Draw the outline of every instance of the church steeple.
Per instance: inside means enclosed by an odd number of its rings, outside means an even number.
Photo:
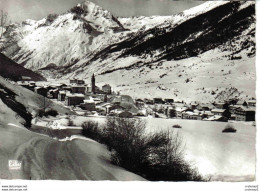
[[[95,94],[95,79],[94,72],[91,79],[92,89],[92,93]]]

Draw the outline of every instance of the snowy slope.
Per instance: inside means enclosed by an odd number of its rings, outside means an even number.
[[[61,140],[53,139],[47,136],[32,132],[25,128],[19,122],[19,120],[14,112],[4,105],[0,99],[0,104],[1,108],[0,113],[0,138],[1,142],[0,147],[0,179],[14,179],[37,180],[44,180],[48,179],[55,180],[108,180],[131,181],[142,181],[146,180],[139,176],[125,170],[110,163],[110,153],[105,146],[98,143],[92,140],[82,139],[77,137],[72,139]],[[19,170],[13,170],[9,168],[8,163],[9,159],[21,161],[23,167]]]

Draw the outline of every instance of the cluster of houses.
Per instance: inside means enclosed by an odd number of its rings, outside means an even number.
[[[251,100],[245,101],[233,100],[225,102],[202,104],[196,102],[188,104],[181,102],[174,102],[174,99],[164,99],[160,98],[148,99],[138,99],[134,100],[130,95],[117,95],[113,93],[110,84],[105,84],[100,88],[95,85],[95,77],[93,74],[91,81],[91,85],[86,84],[84,80],[75,79],[71,79],[68,84],[51,84],[43,86],[37,86],[35,82],[26,81],[18,82],[18,84],[39,94],[50,99],[55,99],[60,102],[64,103],[64,105],[69,107],[78,108],[87,113],[92,112],[98,113],[100,115],[105,115],[125,117],[144,116],[152,115],[155,117],[160,117],[175,118],[196,120],[219,121],[223,121],[225,122],[229,120],[244,121],[255,121],[255,114],[256,100]]]
[[[152,102],[157,104],[157,108],[154,108],[154,111],[158,113],[163,113],[169,118],[175,118],[186,119],[199,120],[216,121],[220,121],[227,122],[228,120],[245,121],[255,121],[256,100],[241,101],[237,100],[232,100],[224,102],[220,102],[204,104],[196,103],[196,102],[188,104],[184,103],[179,103],[181,102],[176,103],[169,99],[163,100],[160,98],[156,98],[152,100],[148,100],[149,105]]]
[[[91,112],[95,112],[101,115],[115,115],[120,116],[131,117],[139,112],[134,103],[133,99],[129,96],[120,96],[112,93],[112,87],[108,84],[103,85],[101,88],[95,85],[95,77],[93,74],[91,81],[91,85],[86,84],[84,80],[75,79],[71,79],[68,84],[61,84],[55,83],[47,85],[39,85],[32,81],[19,81],[18,84],[34,92],[50,99],[56,100],[62,103],[66,106],[79,109],[87,113]]]

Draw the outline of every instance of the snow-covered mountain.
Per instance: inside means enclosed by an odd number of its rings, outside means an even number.
[[[26,21],[19,25],[8,26],[1,44],[1,51],[10,56],[17,62],[35,70],[40,69],[47,77],[50,73],[55,77],[66,79],[73,77],[89,78],[93,72],[97,75],[97,81],[101,86],[103,82],[110,83],[115,91],[121,91],[137,97],[169,97],[181,100],[208,100],[223,99],[227,97],[238,97],[246,99],[255,95],[255,1],[210,1],[203,4],[173,16],[157,16],[147,17],[117,18],[107,11],[90,2],[82,3],[61,15],[50,15],[41,21]]]
[[[2,40],[1,51],[2,52],[24,66],[35,70],[45,67],[53,63],[57,66],[66,66],[75,64],[83,57],[89,53],[100,49],[109,44],[116,42],[120,40],[120,32],[125,30],[121,23],[109,12],[96,5],[91,2],[85,1],[87,2],[78,5],[67,12],[61,15],[50,14],[45,18],[39,21],[27,20],[23,22],[19,25],[15,24],[9,26],[4,34],[4,39]]]

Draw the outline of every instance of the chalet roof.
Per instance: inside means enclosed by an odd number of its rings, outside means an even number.
[[[112,87],[108,84],[106,84],[101,87]]]
[[[66,92],[64,91],[60,91],[59,94],[66,94]]]
[[[245,101],[240,100],[235,104],[238,105],[243,105]]]
[[[191,115],[197,115],[193,112],[189,111],[185,112],[183,112],[184,114]]]
[[[84,103],[95,103],[93,99],[89,100],[91,99],[86,99],[88,100],[84,100]]]
[[[242,107],[238,107],[236,110],[249,111],[255,111],[255,109],[251,107],[250,107],[240,106]]]
[[[62,85],[63,84],[57,83],[51,83],[53,84],[49,84],[48,86],[53,87],[58,87]]]
[[[240,105],[231,105],[228,107],[233,108],[238,108],[242,106]]]
[[[80,85],[75,84],[71,85],[72,89],[73,87],[78,88],[85,88],[85,86],[84,85]]]
[[[185,111],[187,108],[188,107],[176,107],[176,111],[179,112]]]
[[[222,102],[217,102],[214,104],[220,105],[224,105],[226,103]]]
[[[102,107],[112,106],[111,105],[111,103],[101,102],[103,103],[98,103],[97,106]]]
[[[216,115],[212,116],[207,119],[204,120],[208,121],[212,121],[217,120],[223,117],[221,116]]]
[[[35,90],[43,89],[46,90],[46,88],[44,87],[38,87],[40,86],[36,87],[35,86]]]
[[[70,94],[70,93],[65,96],[70,97],[75,97],[84,98],[86,96],[83,94]]]
[[[226,110],[224,109],[214,109],[211,111],[212,113],[215,112],[222,113]]]

